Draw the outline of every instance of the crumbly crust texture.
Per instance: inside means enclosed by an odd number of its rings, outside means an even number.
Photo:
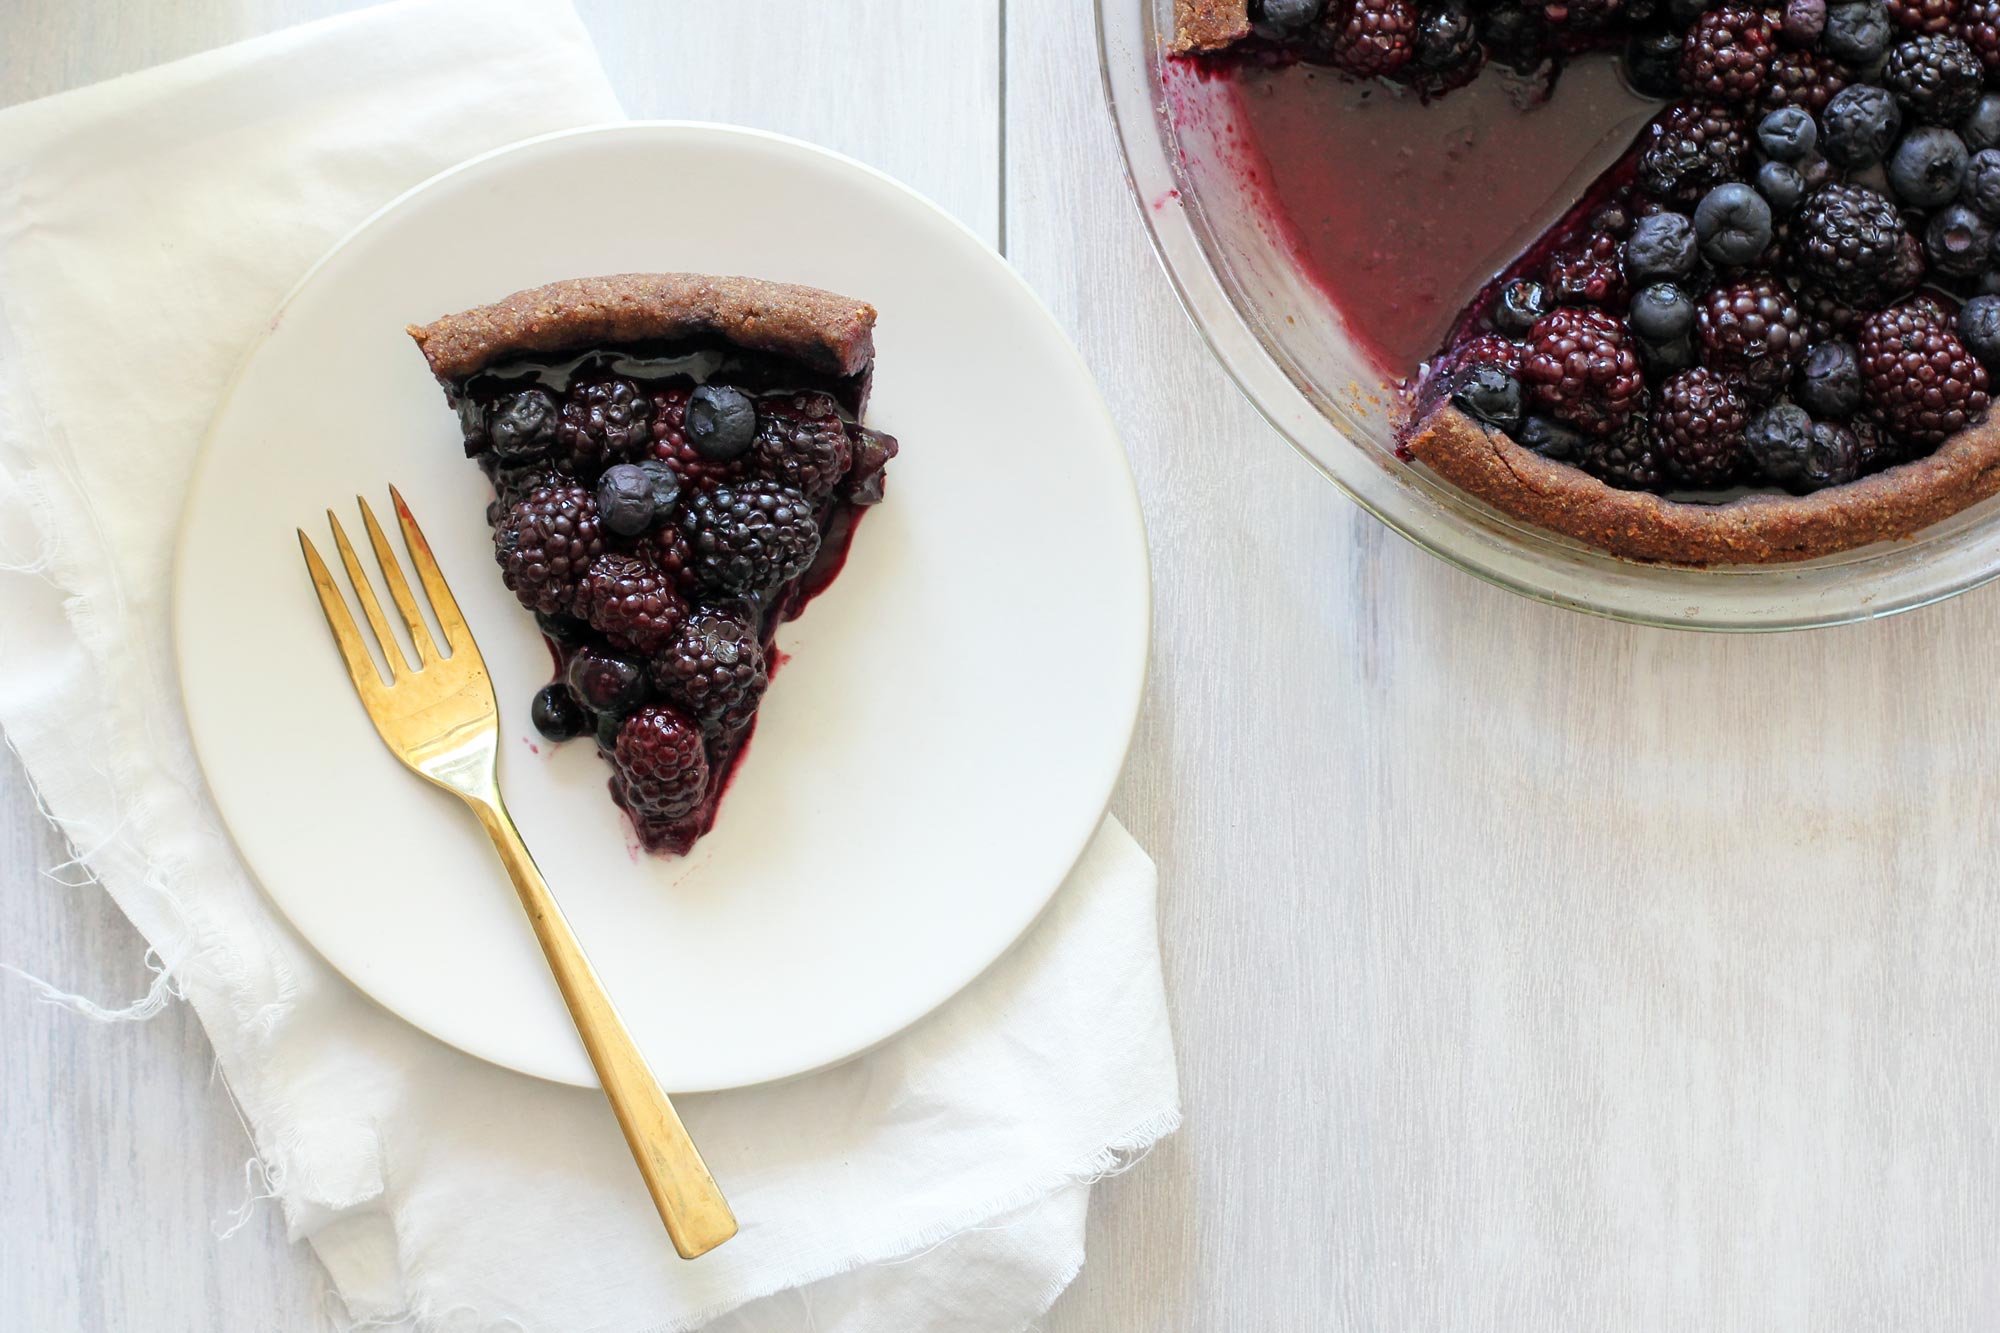
[[[1440,476],[1508,515],[1635,561],[1692,566],[1775,564],[1807,560],[1887,540],[1905,538],[2000,491],[2000,413],[1950,438],[1930,456],[1806,496],[1752,495],[1717,505],[1676,501],[1646,493],[1616,489],[1577,469],[1544,459],[1446,403],[1427,416],[1407,443],[1412,454]]]
[[[872,362],[875,309],[863,302],[814,288],[744,277],[664,273],[614,275],[561,281],[515,293],[495,303],[408,328],[438,379],[451,383],[518,355],[559,353],[615,344],[714,337],[747,349],[794,359],[819,373],[846,378],[863,374]]]
[[[1177,54],[1219,51],[1250,35],[1249,0],[1175,0],[1175,33],[1171,49]]]

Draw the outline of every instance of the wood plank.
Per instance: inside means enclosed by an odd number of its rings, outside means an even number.
[[[1088,3],[1008,0],[1008,119],[1009,179],[1009,253],[1079,342],[1125,432],[1151,527],[1157,601],[1156,668],[1137,750],[1114,808],[1161,863],[1166,954],[1188,1128],[1094,1201],[1087,1269],[1045,1323],[1051,1333],[1104,1329],[1992,1327],[2000,1313],[1988,1274],[2000,1239],[2000,1146],[1990,1128],[2000,1089],[2000,996],[1989,980],[2000,924],[1991,885],[2000,726],[1988,665],[2000,633],[2000,590],[1883,623],[1773,638],[1698,636],[1617,625],[1527,603],[1456,572],[1384,531],[1292,455],[1210,361],[1160,274],[1126,191],[1099,90]]]

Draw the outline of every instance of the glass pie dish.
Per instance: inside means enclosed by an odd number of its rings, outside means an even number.
[[[1397,454],[1398,385],[1381,372],[1299,256],[1299,242],[1266,197],[1261,163],[1228,82],[1168,58],[1174,0],[1097,0],[1101,71],[1135,199],[1177,293],[1215,355],[1252,402],[1307,460],[1376,518],[1432,554],[1483,579],[1537,600],[1628,621],[1668,627],[1739,631],[1805,628],[1853,622],[1927,605],[2000,576],[2000,496],[1974,505],[1908,538],[1791,564],[1693,569],[1628,561],[1510,518]],[[1630,140],[1647,111],[1614,125],[1553,208],[1559,212]],[[1550,218],[1521,218],[1523,244]]]

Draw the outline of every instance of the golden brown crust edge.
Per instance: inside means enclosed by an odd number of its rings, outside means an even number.
[[[849,378],[867,371],[873,356],[872,331],[877,313],[866,303],[815,288],[751,278],[678,273],[612,275],[567,280],[517,292],[497,302],[408,328],[439,380],[460,380],[490,365],[519,355],[550,354],[612,344],[714,337],[748,349],[792,358],[823,374]]]
[[[1574,468],[1544,459],[1448,404],[1433,411],[1407,443],[1412,454],[1446,480],[1509,515],[1632,560],[1690,566],[1775,564],[1807,560],[1887,540],[1905,538],[2000,491],[2000,419],[1990,418],[1950,438],[1931,455],[1848,484],[1803,496],[1755,495],[1716,505],[1671,501],[1651,494],[1616,489]]]
[[[1176,54],[1219,51],[1239,41],[1250,34],[1249,0],[1175,0],[1175,31],[1171,49]]]

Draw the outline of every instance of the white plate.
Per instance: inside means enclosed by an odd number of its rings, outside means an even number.
[[[853,1056],[917,1020],[975,978],[1025,930],[1059,885],[1101,818],[1128,744],[1145,676],[1150,606],[1144,534],[1126,459],[1090,374],[1028,287],[971,232],[906,187],[838,155],[768,134],[697,124],[635,124],[543,137],[464,163],[397,200],[329,254],[290,297],[224,402],[193,483],[176,572],[176,639],[186,707],[204,771],[237,845],[273,900],[331,964],[389,1009],[456,1047],[523,1072],[586,1086],[595,1080],[504,876],[476,824],[456,801],[403,771],[376,739],[341,669],[301,564],[293,528],[324,535],[327,506],[351,516],[359,492],[384,511],[393,481],[422,521],[493,671],[503,715],[502,783],[520,827],[660,1079],[673,1091],[721,1089],[788,1077]],[[482,514],[491,492],[459,451],[455,421],[403,327],[565,276],[685,269],[805,282],[871,301],[881,313],[871,422],[903,440],[885,504],[867,517],[841,579],[778,637],[791,660],[777,676],[715,828],[685,860],[637,855],[590,744],[538,745],[527,710],[551,663],[532,621],[500,584]]]

